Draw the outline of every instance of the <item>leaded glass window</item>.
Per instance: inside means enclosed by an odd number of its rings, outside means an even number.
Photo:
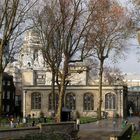
[[[68,109],[75,110],[76,108],[76,98],[74,93],[67,93],[66,98],[66,106]]]
[[[53,105],[52,94],[53,93],[50,93],[48,99],[49,99],[49,103],[48,108],[49,110],[53,110],[53,106],[51,105]],[[58,101],[59,97],[57,93],[55,93],[55,107],[56,111],[58,107]]]
[[[83,99],[84,97],[84,105],[83,103],[84,107],[84,110],[87,111],[95,109],[94,108],[94,95],[93,97],[92,93],[85,93]]]
[[[34,109],[41,109],[41,94],[39,93],[32,93],[31,98],[31,108]]]
[[[115,95],[112,93],[107,93],[105,96],[105,109],[115,109],[116,107],[116,95]]]

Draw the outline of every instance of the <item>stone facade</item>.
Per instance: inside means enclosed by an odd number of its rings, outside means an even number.
[[[51,89],[51,87],[49,86],[24,86],[23,89],[23,112],[24,116],[27,116],[29,113],[32,117],[32,113],[33,115],[34,113],[35,117],[39,117],[41,112],[43,112],[45,116],[50,116],[52,110],[49,110],[49,96]],[[98,86],[68,86],[68,88],[67,88],[65,97],[65,99],[67,94],[72,93],[75,95],[75,109],[71,109],[72,113],[76,113],[77,110],[79,112],[81,116],[89,116],[96,117],[97,113],[97,109],[99,100]],[[117,114],[122,117],[126,116],[126,112],[125,111],[127,108],[126,103],[127,95],[127,91],[126,87],[122,86],[117,86],[104,86],[103,89],[103,94],[102,98],[103,100],[102,107],[102,111],[108,112],[108,117],[112,117],[116,114]],[[41,108],[39,109],[32,109],[32,94],[35,93],[40,93],[41,95]],[[88,110],[89,109],[84,109],[84,95],[87,93],[91,93],[89,94],[93,95],[93,108]],[[105,98],[108,93],[113,93],[111,94],[115,95],[115,107],[113,108],[106,108],[105,105],[106,100]],[[65,105],[67,104],[65,101]]]
[[[38,117],[42,111],[46,116],[51,115],[52,110],[51,109],[50,100],[51,86],[52,76],[51,71],[47,64],[44,63],[42,54],[40,49],[41,47],[38,35],[35,31],[31,30],[33,31],[28,31],[25,37],[25,40],[20,52],[18,62],[18,68],[20,72],[21,85],[22,105],[23,116],[26,116],[30,114],[35,114],[36,117]],[[64,101],[64,105],[71,110],[74,115],[77,110],[82,116],[96,116],[97,112],[97,108],[99,100],[98,85],[95,85],[93,76],[90,76],[88,67],[86,67],[84,63],[77,63],[73,65],[69,65],[69,75],[67,79],[68,81],[68,85],[65,96]],[[117,114],[122,117],[125,115],[126,105],[127,95],[126,97],[127,90],[125,86],[118,84],[120,85],[107,86],[103,85],[103,94],[102,98],[103,100],[102,107],[102,111],[108,112],[108,116],[113,117],[114,114]],[[56,91],[57,94],[57,88]]]

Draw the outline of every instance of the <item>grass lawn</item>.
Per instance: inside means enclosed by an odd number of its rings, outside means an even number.
[[[20,128],[30,126],[32,126],[33,119],[35,121],[35,125],[39,123],[44,123],[44,119],[42,118],[38,119],[40,118],[33,118],[35,119],[31,118],[29,119],[27,124],[23,124],[22,122],[22,118],[20,118],[20,124],[16,125],[16,128]],[[8,118],[0,118],[0,130],[4,129],[8,129],[12,127],[10,127],[10,122]],[[93,122],[97,121],[97,118],[89,117],[80,117],[80,124],[90,123]],[[55,121],[51,118],[47,118],[46,122],[48,123],[52,123]],[[14,118],[14,124],[17,124],[17,120],[18,119]]]
[[[132,138],[130,139],[133,140],[140,140],[140,134],[133,134]]]
[[[80,123],[83,124],[93,122],[97,121],[97,118],[87,117],[81,117],[80,119]]]
[[[33,118],[35,119],[32,118],[28,119],[28,123],[27,124],[23,124],[22,122],[22,118],[20,118],[20,124],[17,125],[18,120],[16,119],[18,118],[14,118],[14,122],[13,120],[14,126],[16,123],[16,128],[20,128],[30,126],[32,126],[33,119],[35,121],[35,125],[39,123],[44,123],[44,118]],[[10,119],[5,117],[6,118],[0,118],[0,130],[4,129],[8,129],[11,128],[10,125]],[[54,120],[50,118],[47,118],[46,121],[47,123],[51,123],[55,121]]]

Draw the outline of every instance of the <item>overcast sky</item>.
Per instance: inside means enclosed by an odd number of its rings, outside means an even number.
[[[132,39],[129,41],[129,45],[130,49],[127,55],[126,56],[125,60],[120,60],[120,62],[116,64],[124,73],[133,73],[140,74],[140,61],[139,63],[140,57],[140,46],[137,41],[137,39]]]
[[[138,55],[138,52],[140,52],[140,45],[138,44],[137,39],[136,37],[135,39],[131,39],[129,42],[129,45],[130,49],[125,59],[126,60],[120,60],[119,63],[115,64],[116,65],[125,73],[133,73],[140,74],[140,63],[139,61],[140,57],[140,53]],[[118,0],[125,6],[127,5],[128,7],[132,7],[130,6],[128,6],[128,1],[129,0]]]

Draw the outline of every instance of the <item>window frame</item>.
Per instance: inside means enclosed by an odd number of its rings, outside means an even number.
[[[116,108],[116,95],[114,93],[108,92],[110,93],[105,94],[105,109],[108,110],[115,110]]]
[[[51,111],[53,110],[52,105],[52,93],[49,93],[48,98],[48,110]],[[56,97],[55,103],[55,105],[56,109],[55,107],[56,111],[58,107],[59,96],[58,93],[55,93],[55,99]]]
[[[41,97],[41,93],[37,92],[33,92],[31,95],[31,110],[40,110],[41,108],[41,99],[42,101]]]
[[[68,109],[72,110],[76,110],[76,97],[75,93],[74,93],[70,92],[72,93],[67,93],[65,97],[65,104]]]
[[[85,93],[83,96],[83,110],[86,111],[93,111],[94,109],[94,95],[93,94],[89,92],[90,93]]]
[[[6,98],[7,99],[9,100],[11,97],[11,92],[8,90],[7,89]]]

